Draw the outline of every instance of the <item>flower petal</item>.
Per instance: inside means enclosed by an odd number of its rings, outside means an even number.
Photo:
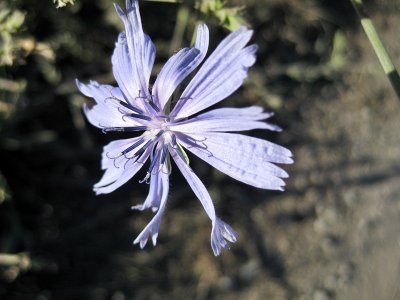
[[[249,106],[251,107],[239,108],[220,108],[209,111],[198,116],[206,118],[243,118],[251,120],[263,120],[268,118],[274,115],[273,113],[264,112],[262,107],[258,106]]]
[[[124,127],[141,125],[141,123],[131,119],[123,118],[123,112],[127,111],[127,108],[119,104],[121,100],[124,103],[124,98],[119,88],[108,85],[104,85],[100,84],[95,81],[92,81],[88,84],[84,84],[77,80],[75,81],[78,88],[85,96],[93,98],[97,104],[91,105],[85,104],[83,108],[85,114],[89,122],[93,125],[99,128],[112,127]]]
[[[192,134],[185,136],[181,135],[178,137],[181,144],[190,151],[222,172],[236,179],[245,183],[259,188],[275,190],[283,190],[284,182],[281,178],[285,178],[289,176],[284,170],[271,163],[293,163],[291,152],[285,148],[267,141],[238,134],[211,132],[201,134]]]
[[[153,87],[153,92],[155,97],[155,101],[157,101],[161,109],[163,109],[165,105],[178,85],[199,65],[204,58],[208,49],[209,35],[208,29],[206,25],[203,24],[198,26],[197,31],[196,42],[193,48],[184,48],[170,58],[159,73]]]
[[[150,182],[149,193],[146,199],[143,204],[132,206],[131,209],[138,210],[142,211],[146,209],[151,208],[154,212],[158,210],[162,196],[162,179],[158,172],[154,174],[151,174],[150,178]]]
[[[195,174],[191,168],[184,162],[174,150],[171,154],[176,164],[183,175],[189,184],[195,194],[201,203],[212,223],[211,241],[211,245],[215,256],[219,256],[222,247],[229,248],[227,241],[232,242],[232,243],[236,242],[237,234],[232,228],[220,219],[216,217],[215,210],[212,200],[207,190],[204,185],[201,181]]]
[[[129,54],[129,59],[125,55],[127,54],[120,52],[126,59],[121,59],[121,63],[127,63],[129,60],[132,70],[132,80],[136,81],[134,84],[140,88],[132,93],[140,92],[142,97],[150,97],[148,89],[148,82],[151,72],[152,67],[154,62],[155,48],[149,37],[144,34],[140,17],[138,4],[138,0],[126,0],[126,4],[127,14],[122,10],[120,6],[114,3],[117,14],[119,15],[125,26],[126,42]],[[131,78],[129,77],[124,80],[128,80]]]
[[[149,223],[132,243],[137,244],[139,243],[141,248],[144,248],[150,236],[152,237],[152,242],[154,246],[156,245],[158,234],[159,225],[166,206],[169,189],[169,175],[167,172],[165,164],[162,171],[158,173],[157,177],[160,177],[160,180],[157,180],[150,184],[162,185],[154,187],[155,190],[161,189],[161,199],[157,201],[160,203],[158,211]]]
[[[263,113],[263,108],[256,106],[245,108],[221,108],[210,111],[185,121],[176,123],[171,125],[170,129],[182,132],[195,133],[213,131],[239,131],[257,129],[267,129],[275,131],[281,131],[280,127],[260,121],[269,118],[274,114],[270,113]]]
[[[172,111],[170,115],[180,118],[187,117],[208,107],[224,99],[238,89],[247,75],[248,68],[254,64],[255,60],[256,45],[245,46],[251,38],[252,31],[242,27],[226,37],[219,45],[206,61],[199,71],[194,77],[184,91],[180,99]]]
[[[129,54],[129,50],[125,33],[124,32],[119,35],[112,57],[113,72],[116,80],[125,97],[130,104],[139,107],[143,110],[144,108],[143,100],[138,98],[145,95],[140,92],[142,89],[139,77],[138,72],[134,70],[137,66],[131,62],[131,57]],[[155,47],[148,36],[144,34],[145,44],[144,46],[145,50],[145,60],[142,65],[145,66],[143,71],[144,81],[148,84],[155,57]]]
[[[136,159],[132,156],[122,155],[117,155],[120,153],[139,139],[140,138],[133,138],[131,139],[119,140],[111,142],[106,146],[104,148],[102,156],[102,169],[106,170],[100,181],[94,185],[94,191],[98,194],[106,194],[115,190],[121,186],[134,176],[142,167],[150,155],[152,148],[150,145],[140,157]],[[114,153],[116,154],[117,158],[111,158]]]
[[[211,243],[213,251],[215,256],[219,256],[221,247],[225,248],[226,249],[230,249],[229,244],[226,242],[228,241],[234,244],[237,240],[238,234],[234,229],[233,231],[232,227],[218,218],[217,217],[214,225],[212,229],[211,239]]]
[[[126,152],[127,156],[121,155],[121,151],[122,152],[129,147],[137,142],[142,139],[142,136],[131,138],[126,139],[122,139],[113,141],[103,147],[101,165],[102,171],[116,165],[119,166],[124,165],[125,161],[121,162],[117,161],[117,163],[114,158],[120,157],[124,159],[128,159],[134,155],[130,155],[130,152]],[[135,151],[132,148],[131,151]]]
[[[132,70],[132,66],[127,43],[126,36],[124,32],[119,34],[111,60],[113,69],[114,76],[121,90],[126,97],[130,104],[135,104],[135,99],[138,95],[138,91],[140,90],[139,80],[134,77],[138,74]]]

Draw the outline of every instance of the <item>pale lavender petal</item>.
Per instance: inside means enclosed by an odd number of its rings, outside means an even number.
[[[173,130],[188,133],[211,132],[219,132],[240,131],[244,131],[256,129],[262,129],[277,130],[274,126],[263,122],[257,121],[246,121],[244,120],[239,123],[237,119],[213,119],[209,120],[192,120],[169,127]]]
[[[129,52],[125,33],[124,32],[119,35],[112,57],[113,74],[122,92],[125,96],[126,100],[132,105],[137,106],[143,109],[143,101],[137,101],[137,98],[141,89],[139,78],[137,78],[137,73],[133,69]]]
[[[212,229],[211,239],[211,243],[213,251],[215,256],[219,256],[221,248],[222,247],[226,249],[230,249],[228,241],[234,244],[237,240],[238,235],[236,231],[232,229],[232,227],[218,218],[216,218],[215,224]]]
[[[160,203],[162,195],[162,178],[159,173],[158,171],[157,173],[153,174],[151,174],[150,181],[149,193],[146,199],[143,204],[132,206],[131,209],[138,210],[142,211],[146,209],[151,208],[153,212],[157,211],[160,205]]]
[[[152,42],[150,37],[146,34],[144,34],[144,44],[145,42],[144,49],[144,55],[143,66],[145,68],[141,71],[143,71],[143,75],[145,79],[145,82],[149,82],[154,63],[156,54],[156,48],[154,44]]]
[[[165,105],[178,85],[201,63],[205,56],[208,48],[209,34],[207,26],[205,24],[198,26],[196,41],[194,48],[184,48],[170,58],[159,73],[153,87],[153,92],[156,100],[159,104],[160,108],[163,109]]]
[[[160,181],[154,181],[153,183],[160,185],[161,183],[161,198],[159,201],[159,208],[155,215],[149,223],[133,242],[135,244],[139,243],[141,248],[144,248],[147,242],[149,237],[151,236],[153,245],[155,246],[157,241],[159,225],[166,206],[169,189],[169,174],[168,174],[165,166],[163,166],[163,170],[159,173]],[[156,190],[160,187],[155,187]]]
[[[271,163],[292,163],[291,152],[285,148],[267,141],[238,134],[211,132],[201,134],[191,134],[189,139],[183,135],[179,137],[180,143],[190,151],[222,172],[238,180],[250,185],[260,188],[275,190],[282,190],[286,183],[280,178],[285,178],[289,176],[284,170]]]
[[[126,0],[126,4],[127,14],[122,10],[120,6],[114,3],[117,14],[119,15],[125,26],[126,42],[129,54],[132,72],[132,80],[136,81],[135,83],[140,89],[132,93],[140,92],[141,96],[149,97],[148,82],[154,61],[155,52],[155,48],[150,39],[150,38],[143,33],[142,25],[137,0],[129,1],[131,0]],[[129,78],[125,79],[129,81]]]
[[[85,96],[93,98],[97,102],[93,105],[85,104],[83,109],[88,121],[93,125],[99,128],[112,127],[123,127],[140,125],[141,123],[131,119],[123,118],[122,112],[126,111],[125,107],[119,104],[119,100],[123,101],[124,98],[119,88],[108,85],[104,85],[100,84],[95,81],[90,81],[89,84],[84,84],[77,80],[75,81],[78,88]]]
[[[232,107],[224,108],[219,108],[211,110],[200,115],[205,118],[221,118],[225,117],[230,118],[236,117],[237,118],[249,120],[263,120],[272,117],[275,113],[268,112],[264,112],[263,108],[259,106],[249,106],[251,107],[239,108],[230,108]]]
[[[138,106],[142,109],[144,108],[143,99],[137,98],[142,96],[141,89],[140,80],[138,77],[138,72],[133,69],[134,64],[132,65],[125,33],[124,32],[119,35],[114,52],[112,56],[113,73],[118,85],[131,105]],[[149,80],[155,57],[155,47],[148,36],[144,34],[145,44],[145,60],[142,65],[146,66],[143,71],[143,75],[145,78],[145,82],[149,83]]]
[[[116,163],[111,158],[117,157],[122,155],[119,154],[126,149],[131,145],[137,142],[141,137],[136,137],[132,138],[117,140],[111,142],[105,146],[103,148],[101,164],[101,168],[104,170],[116,165]],[[126,158],[123,155],[122,158]]]
[[[179,100],[170,115],[180,118],[187,117],[208,107],[224,99],[238,89],[247,75],[248,68],[254,64],[255,60],[256,44],[243,48],[251,38],[252,32],[243,27],[227,36],[210,56],[191,81],[182,94]]]
[[[267,129],[275,131],[281,131],[280,127],[260,121],[268,118],[272,116],[272,113],[264,113],[262,108],[257,106],[245,108],[222,108],[213,110],[182,122],[175,123],[170,126],[170,129],[182,132],[191,133],[195,133],[211,131],[239,131],[257,129]]]
[[[113,69],[114,76],[121,90],[128,100],[130,104],[134,104],[139,90],[140,90],[139,79],[135,78],[136,72],[133,72],[132,67],[131,61],[127,44],[126,36],[124,32],[119,34],[111,60]]]
[[[107,168],[102,178],[98,183],[94,185],[94,191],[98,194],[106,194],[111,192],[115,190],[121,186],[133,177],[142,167],[150,155],[152,147],[148,147],[140,157],[136,159],[123,156],[123,155],[116,159],[115,162],[112,158],[108,163],[103,163]]]
[[[153,89],[154,99],[159,105],[163,109],[165,105],[171,96],[175,89],[185,77],[189,74],[191,70],[191,66],[196,62],[196,58],[200,56],[200,51],[195,48],[183,48],[169,59],[160,72],[154,84]]]
[[[195,174],[191,168],[181,159],[177,153],[173,150],[171,154],[176,164],[183,175],[189,184],[195,194],[201,203],[212,223],[211,241],[211,245],[215,256],[219,255],[222,247],[229,248],[227,241],[232,242],[232,243],[236,242],[237,233],[228,225],[216,217],[215,210],[212,200],[207,190],[204,185],[201,181]]]

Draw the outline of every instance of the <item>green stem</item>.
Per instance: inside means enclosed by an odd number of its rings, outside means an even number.
[[[187,26],[189,20],[190,14],[189,8],[185,5],[181,5],[178,10],[177,14],[177,18],[176,22],[173,36],[172,40],[170,44],[170,48],[169,50],[170,54],[174,54],[173,53],[181,48],[185,30]]]
[[[399,74],[391,60],[371,20],[368,16],[363,9],[363,5],[362,0],[350,0],[355,9],[360,20],[362,26],[383,68],[385,73],[388,77],[395,91],[398,98],[400,99],[400,78]]]
[[[178,51],[182,46],[185,31],[187,27],[190,17],[190,11],[188,6],[184,5],[180,5],[180,6],[177,13],[177,18],[173,35],[170,45],[169,50],[170,55],[171,55]],[[171,104],[171,100],[169,100],[165,108],[165,112],[168,113],[170,112]]]

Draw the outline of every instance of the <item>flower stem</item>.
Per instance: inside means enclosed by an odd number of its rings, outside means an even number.
[[[391,83],[398,98],[400,99],[400,76],[388,54],[372,22],[372,21],[366,13],[363,8],[363,4],[362,0],[350,0],[360,20],[362,26],[382,66]]]
[[[190,13],[189,8],[185,5],[180,5],[180,6],[177,13],[177,19],[172,40],[170,44],[170,48],[169,50],[170,54],[172,54],[181,48],[185,30],[187,26],[190,17]]]

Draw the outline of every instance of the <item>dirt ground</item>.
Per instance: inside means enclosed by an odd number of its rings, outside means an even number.
[[[60,52],[59,68],[64,67],[56,89],[43,91],[47,79],[32,79],[24,104],[20,108],[21,120],[11,122],[1,134],[1,170],[9,185],[11,198],[0,205],[0,247],[2,253],[17,253],[26,260],[18,266],[0,267],[0,298],[9,300],[86,299],[101,300],[154,299],[305,299],[319,300],[348,299],[400,299],[400,104],[348,2],[279,0],[234,2],[246,4],[245,16],[254,29],[254,40],[260,47],[257,64],[251,70],[245,86],[223,105],[243,106],[256,103],[276,112],[274,122],[284,127],[283,133],[256,132],[251,134],[284,145],[294,152],[295,164],[284,167],[290,175],[286,191],[281,193],[258,190],[235,181],[191,157],[192,167],[207,186],[223,219],[239,232],[239,241],[217,258],[212,255],[209,238],[211,226],[195,196],[178,172],[173,172],[168,207],[161,224],[157,246],[141,250],[131,242],[151,218],[151,213],[131,212],[129,207],[142,201],[147,193],[147,186],[133,180],[111,195],[95,196],[90,188],[100,177],[100,147],[115,138],[101,133],[84,122],[71,103],[82,103],[82,99],[70,84],[74,76],[89,78],[106,73],[99,80],[110,80],[109,61],[100,63],[111,54],[117,30],[105,31],[100,52],[79,60],[73,57],[87,52],[68,53],[68,47]],[[400,8],[396,1],[368,1],[366,10],[372,17],[396,65],[400,67]],[[146,3],[141,11],[146,26],[158,45],[165,43],[163,34],[157,35],[157,26],[148,21],[166,8]],[[13,72],[18,75],[29,70],[27,77],[36,78],[29,61],[26,66]],[[84,7],[71,15],[76,18],[87,12]],[[173,30],[173,22],[168,18],[166,30]],[[93,29],[94,43],[101,29]],[[166,11],[174,17],[176,7]],[[27,1],[25,9],[32,9],[32,3]],[[213,38],[217,42],[226,32]],[[38,26],[32,32],[44,30]]]

